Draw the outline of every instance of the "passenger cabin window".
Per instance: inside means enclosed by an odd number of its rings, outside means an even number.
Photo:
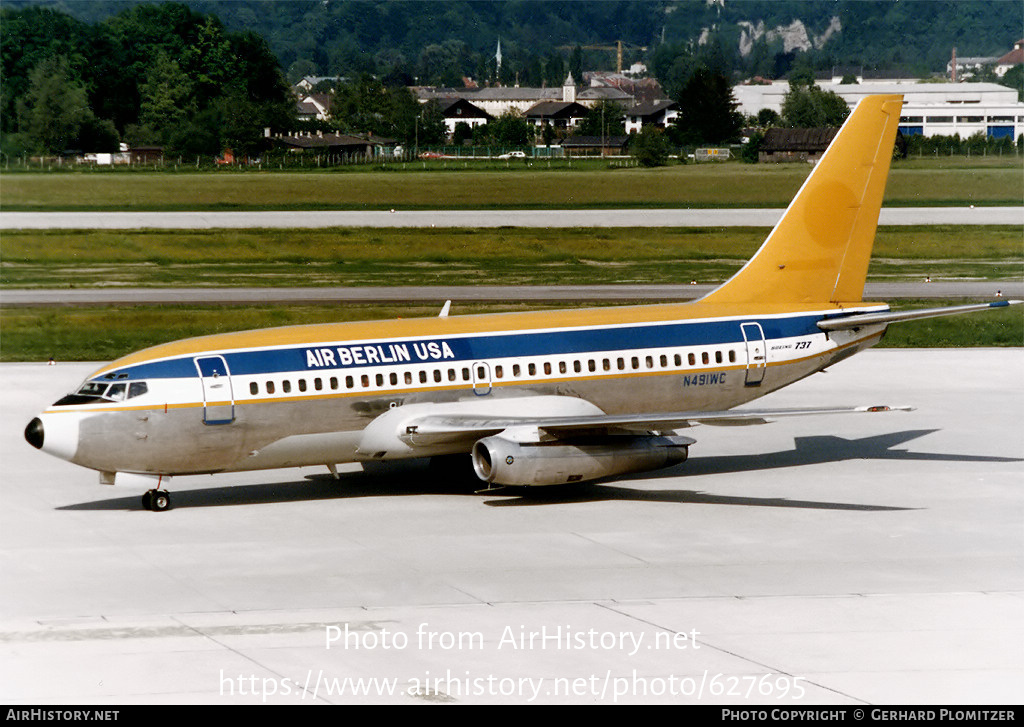
[[[273,381],[267,381],[265,387],[268,394],[275,394],[275,385]]]
[[[258,394],[258,384],[255,382],[251,382],[250,385],[250,394],[254,395]]]

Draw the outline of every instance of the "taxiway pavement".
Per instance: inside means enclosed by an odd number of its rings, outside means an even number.
[[[446,300],[457,302],[499,302],[518,301],[541,302],[620,302],[635,301],[656,302],[693,300],[709,293],[716,286],[704,285],[645,285],[509,286],[477,285],[473,286],[380,286],[280,288],[139,288],[9,289],[0,291],[0,307],[126,305],[192,305],[203,304],[236,305],[359,303],[439,303]],[[1024,298],[1024,281],[938,281],[931,283],[868,283],[865,288],[864,300],[970,298],[976,300]]]
[[[772,227],[781,219],[784,209],[696,209],[505,210],[256,211],[108,212],[0,212],[0,229],[202,229],[269,228],[391,227],[541,227],[550,228],[603,227],[718,227],[739,226]],[[888,208],[881,210],[879,224],[884,226],[909,225],[1024,225],[1024,207],[971,207]]]
[[[179,478],[170,484],[175,506],[164,514],[142,510],[137,491],[100,487],[95,474],[41,454],[22,440],[22,428],[37,411],[79,383],[94,368],[90,364],[0,365],[6,387],[0,429],[0,583],[0,701],[7,703],[541,703],[1017,704],[1023,679],[1024,523],[1024,350],[871,350],[758,402],[771,407],[890,403],[914,405],[914,412],[791,419],[754,427],[697,427],[691,461],[672,469],[570,490],[479,496],[413,468],[372,478],[348,466],[337,483],[315,469]]]

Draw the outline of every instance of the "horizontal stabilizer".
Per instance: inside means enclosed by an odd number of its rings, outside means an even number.
[[[856,314],[825,319],[817,323],[818,327],[825,331],[844,330],[857,328],[868,325],[881,324],[911,320],[946,316],[1005,307],[1018,304],[1024,301],[1012,300],[1004,300],[988,303],[894,312]]]

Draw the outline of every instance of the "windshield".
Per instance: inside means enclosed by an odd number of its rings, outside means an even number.
[[[148,389],[146,382],[121,382],[110,384],[102,382],[87,382],[79,388],[77,392],[68,395],[56,402],[55,406],[121,401],[134,398],[147,393]]]

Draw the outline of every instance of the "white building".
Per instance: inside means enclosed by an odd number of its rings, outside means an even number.
[[[1024,134],[1024,104],[1017,101],[1017,93],[1014,89],[991,83],[924,83],[909,80],[878,83],[849,84],[817,83],[822,90],[835,92],[853,108],[865,96],[877,94],[903,94],[904,100],[900,128],[905,135],[919,133],[927,136],[959,134],[962,139],[978,133],[996,137],[1008,136],[1015,140]],[[783,100],[789,89],[788,81],[776,81],[769,85],[742,85],[732,88],[742,114],[753,115],[765,107],[781,113]]]

